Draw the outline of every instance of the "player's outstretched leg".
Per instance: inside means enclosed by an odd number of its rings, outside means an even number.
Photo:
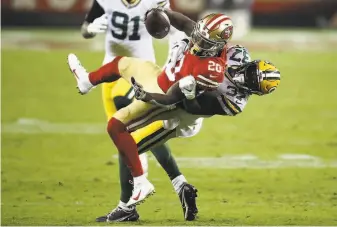
[[[77,82],[77,86],[79,93],[84,94],[88,93],[92,88],[99,84],[107,82],[112,82],[117,80],[122,77],[119,75],[118,65],[119,60],[123,57],[119,56],[117,57],[111,62],[102,66],[96,71],[88,73],[84,67],[81,64],[79,60],[75,54],[69,54],[67,60],[70,71],[72,72]]]
[[[146,103],[136,100],[135,102],[120,110],[109,120],[107,130],[112,140],[116,146],[125,163],[127,164],[134,178],[134,188],[133,193],[127,205],[128,206],[136,205],[144,201],[144,200],[155,192],[154,187],[148,180],[144,174],[138,154],[137,145],[128,131],[126,125],[129,122],[140,117],[144,117],[154,107]],[[89,92],[92,87],[105,82],[111,82],[121,78],[120,67],[123,71],[123,78],[131,78],[131,76],[136,74],[140,77],[142,76],[142,72],[146,75],[151,75],[154,79],[158,74],[159,69],[156,65],[137,60],[132,61],[131,58],[126,58],[124,62],[119,61],[124,57],[118,56],[112,61],[104,65],[97,70],[89,73],[82,67],[77,57],[73,54],[69,54],[68,58],[68,62],[70,69],[73,73],[77,81],[79,90],[83,94]],[[141,73],[137,65],[145,64]],[[152,80],[152,84],[156,84],[156,80]],[[136,65],[132,65],[133,61]]]
[[[77,87],[79,91],[79,93],[84,94],[88,93],[94,86],[90,83],[88,76],[89,75],[85,68],[82,66],[79,60],[76,55],[72,54],[69,54],[67,60],[68,65],[70,70],[73,74],[77,82]]]
[[[157,65],[151,62],[135,58],[120,56],[115,57],[112,61],[102,66],[96,70],[88,73],[85,69],[81,64],[79,60],[75,54],[69,54],[67,60],[69,67],[75,78],[77,82],[77,86],[81,94],[85,94],[89,92],[93,87],[102,83],[107,83],[115,81],[122,77],[131,84],[131,77],[134,77],[138,82],[144,86],[146,86],[146,91],[158,93],[162,92],[157,83],[157,77],[161,72],[161,68]]]
[[[112,140],[116,146],[120,154],[123,158],[124,162],[130,170],[133,177],[134,187],[132,195],[130,199],[127,204],[127,206],[137,205],[143,202],[148,197],[155,193],[154,187],[149,181],[146,177],[146,173],[144,173],[141,163],[139,158],[137,145],[130,133],[127,130],[125,124],[113,117],[109,120],[107,130]]]

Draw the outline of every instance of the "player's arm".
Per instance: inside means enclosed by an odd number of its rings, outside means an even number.
[[[181,104],[180,107],[184,109],[187,112],[191,114],[199,115],[199,114],[202,110],[201,106],[198,100],[196,98],[195,99],[191,99],[191,100],[188,99],[184,99]]]
[[[219,101],[219,93],[216,91],[207,91],[202,94],[195,99],[193,100],[189,100],[185,99],[183,102],[183,107],[188,113],[196,115],[204,115],[208,116],[219,115],[227,115],[227,114],[223,109]]]
[[[101,17],[105,14],[104,10],[99,4],[96,0],[94,0],[91,8],[86,16],[86,17],[82,25],[81,30],[82,36],[87,39],[89,38],[93,38],[97,33],[104,32],[107,28],[107,19],[106,21]],[[101,19],[102,20],[98,20],[96,19]]]
[[[164,11],[167,15],[169,18],[171,25],[180,31],[185,32],[186,35],[190,37],[194,27],[196,23],[192,20],[186,16],[181,13],[173,11],[169,9],[164,9]]]
[[[183,101],[184,98],[185,100],[185,96],[184,94],[179,87],[179,83],[178,82],[171,86],[171,87],[167,92],[166,94],[154,93],[148,92],[144,90],[143,90],[142,86],[137,83],[133,80],[132,80],[134,91],[135,89],[135,97],[136,99],[144,101],[163,108],[169,108],[167,109],[173,108],[179,103]]]
[[[224,110],[221,104],[219,93],[216,91],[207,91],[196,97],[191,98],[187,98],[186,96],[179,86],[178,82],[170,88],[166,94],[153,93],[145,92],[145,96],[141,100],[145,102],[148,102],[160,107],[165,108],[170,108],[178,106],[182,108],[187,112],[194,115],[205,115],[209,116],[218,115],[228,115]]]
[[[196,95],[196,82],[193,76],[188,76],[183,78],[174,84],[169,89],[166,94],[153,93],[147,92],[142,88],[142,86],[135,81],[134,78],[131,79],[135,93],[135,97],[140,100],[151,103],[158,106],[165,108],[170,108],[175,107],[178,103],[182,102],[185,98],[190,99],[194,99]]]

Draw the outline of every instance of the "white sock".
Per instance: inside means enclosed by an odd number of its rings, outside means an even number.
[[[118,205],[118,207],[122,208],[124,210],[129,211],[134,209],[136,207],[134,206],[129,207],[125,204],[127,203],[125,203],[121,201],[120,201]]]
[[[143,170],[143,171],[146,176],[147,178],[148,176],[148,167],[149,169],[148,164],[148,160],[147,153],[144,153],[140,155],[139,156]]]
[[[86,85],[87,86],[91,88],[92,87],[94,87],[94,85],[90,82],[89,77],[89,73],[85,73],[88,75],[85,77],[83,77],[83,81]]]
[[[145,182],[147,181],[146,174],[143,174],[143,175],[136,177],[133,178],[133,181],[134,185]]]
[[[172,184],[177,194],[179,194],[179,193],[181,190],[184,184],[188,182],[187,181],[185,177],[182,175],[180,175],[178,176],[172,180]]]

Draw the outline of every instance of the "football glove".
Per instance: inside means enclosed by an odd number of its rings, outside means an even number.
[[[170,59],[166,66],[166,67],[165,71],[170,81],[175,81],[175,77],[174,73],[172,73],[171,69],[175,67],[178,61],[181,60],[184,55],[184,52],[188,49],[189,41],[188,39],[183,39],[183,40],[176,42],[172,49],[170,51]]]
[[[91,23],[88,25],[87,29],[88,33],[95,34],[99,33],[103,33],[107,30],[108,26],[108,16],[107,14],[103,14],[101,17],[97,18]]]
[[[184,53],[187,49],[188,48],[189,40],[187,39],[183,39],[183,40],[176,42],[173,48],[171,49],[170,58],[169,64],[173,66],[175,66],[178,60],[179,61],[183,57]]]
[[[131,77],[131,81],[134,92],[135,92],[135,96],[134,97],[138,100],[144,101],[144,102],[148,101],[147,97],[147,93],[144,91],[143,86],[136,82],[137,81],[133,78],[135,77]]]
[[[179,80],[179,87],[182,93],[185,95],[186,99],[190,100],[195,98],[196,96],[196,82],[193,76],[190,75],[190,76],[185,77]]]

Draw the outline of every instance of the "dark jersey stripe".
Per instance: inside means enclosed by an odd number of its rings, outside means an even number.
[[[240,112],[242,112],[241,108],[234,102],[230,101],[232,100],[226,99]]]
[[[125,95],[125,97],[128,97],[131,92],[133,91],[133,87],[131,87]],[[134,94],[132,98],[131,96],[131,101],[134,97]]]
[[[221,96],[220,96],[223,102],[223,103],[232,114],[234,115],[238,114],[227,104],[226,99],[222,94]]]
[[[147,151],[148,150],[154,145],[164,140],[170,136],[177,131],[175,130],[177,129],[172,129],[174,130],[171,130],[166,133],[162,136],[160,137],[156,140],[144,147],[145,148],[139,149],[138,153],[141,154]]]
[[[163,127],[161,128],[148,136],[144,138],[137,143],[137,147],[143,146],[142,145],[150,140],[161,133],[165,131],[165,130]]]

